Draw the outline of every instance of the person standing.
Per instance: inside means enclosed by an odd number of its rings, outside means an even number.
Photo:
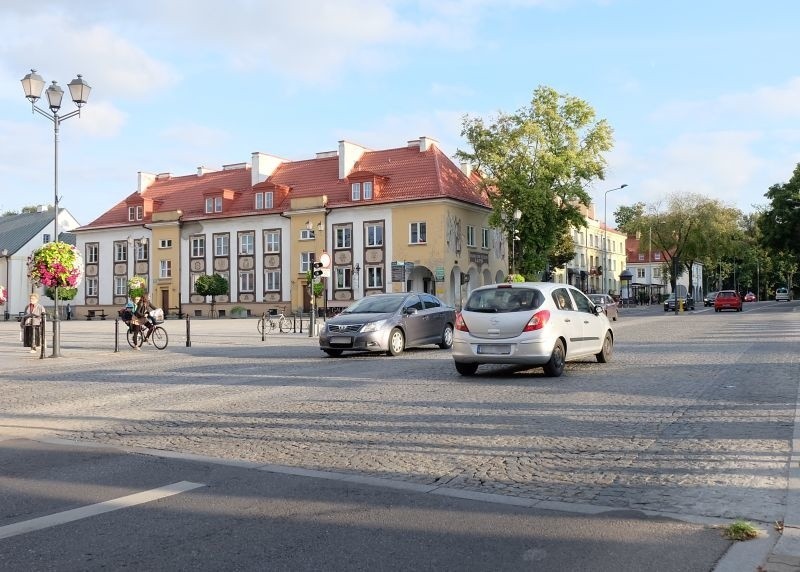
[[[30,353],[36,353],[41,343],[40,327],[44,309],[39,302],[39,295],[33,292],[29,298],[29,303],[26,307],[22,317],[21,326],[23,330],[23,343],[24,347],[30,347]]]
[[[67,303],[65,308],[66,318],[67,320],[71,320],[72,312],[71,306],[70,303]]]

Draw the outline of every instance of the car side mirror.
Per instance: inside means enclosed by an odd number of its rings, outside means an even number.
[[[413,307],[409,307],[404,310],[407,315],[413,315],[417,313],[418,311],[418,309]]]
[[[595,315],[599,315],[603,313],[604,313],[604,311],[603,306],[598,304],[599,305],[595,305],[593,309]]]

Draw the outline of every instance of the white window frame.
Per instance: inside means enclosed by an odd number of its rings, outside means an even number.
[[[266,191],[268,192],[264,192],[264,208],[267,209],[272,209],[273,207],[274,197],[274,193],[271,191]]]
[[[278,270],[264,270],[264,283],[266,292],[281,292],[281,272]]]
[[[351,201],[361,201],[361,182],[355,182],[351,184]]]
[[[239,235],[239,239],[238,252],[241,255],[252,255],[255,253],[254,234],[247,232]]]
[[[653,256],[654,260],[658,260],[660,261],[662,259],[661,252],[655,252]]]
[[[197,235],[191,237],[191,258],[201,258],[205,257],[205,235]]]
[[[144,261],[148,260],[148,253],[147,242],[140,239],[137,239],[134,244],[134,249],[135,261]]]
[[[366,227],[366,242],[368,247],[379,247],[384,245],[384,224],[368,224]]]
[[[371,181],[363,182],[363,200],[371,200],[373,197],[373,184]]]
[[[95,243],[86,245],[86,263],[98,263],[99,257],[99,245]]]
[[[335,269],[335,289],[342,290],[348,290],[352,288],[352,268],[349,266],[337,266]]]
[[[425,221],[417,221],[409,224],[409,244],[427,244],[427,230]]]
[[[481,228],[482,234],[481,247],[484,249],[490,249],[490,237],[488,228],[483,227]]]
[[[142,205],[138,205],[137,207],[136,205],[136,220],[142,220],[143,218],[143,207]]]
[[[172,248],[172,239],[161,239],[159,242],[159,249],[168,249]]]
[[[315,238],[315,231],[312,229],[301,229],[300,234],[300,240],[314,240]]]
[[[127,278],[123,276],[114,276],[114,290],[115,296],[127,296]]]
[[[335,228],[335,249],[350,249],[352,246],[352,226],[341,226]]]
[[[221,235],[214,235],[214,255],[217,257],[225,257],[229,256],[229,234],[223,234]]]
[[[213,197],[207,197],[205,200],[205,214],[209,214],[213,213],[213,209],[214,201]]]
[[[645,279],[646,277],[646,269],[644,268],[637,268],[637,278],[640,279]]]
[[[214,197],[214,212],[217,213],[221,213],[223,210],[223,198],[220,196],[216,197]]]
[[[254,203],[254,207],[257,211],[258,210],[264,209],[264,194],[261,192],[256,192],[258,193],[255,193]]]
[[[300,252],[300,270],[302,273],[306,273],[312,269],[312,265],[314,260],[314,252]]]
[[[114,262],[127,262],[127,243],[122,241],[114,242]]]
[[[265,231],[265,253],[280,253],[280,230],[273,230],[271,231]]]
[[[196,282],[199,277],[205,275],[202,273],[190,273],[190,292],[194,294],[196,294]]]
[[[171,268],[171,259],[162,259],[159,263],[159,278],[164,279],[172,277]]]
[[[136,207],[134,206],[129,206],[128,209],[128,221],[132,221],[136,220],[135,217],[135,211]]]
[[[86,278],[86,297],[94,297],[98,296],[98,278]]]
[[[367,266],[365,270],[366,276],[366,287],[370,289],[384,288],[383,271],[384,266]]]
[[[243,270],[238,272],[238,291],[250,293],[255,291],[255,274],[253,270]]]
[[[466,241],[468,247],[475,247],[475,227],[471,225],[466,225]]]

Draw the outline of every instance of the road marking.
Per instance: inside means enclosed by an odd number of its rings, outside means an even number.
[[[182,481],[162,487],[98,503],[91,505],[25,521],[0,527],[0,539],[10,538],[14,536],[55,526],[106,513],[150,502],[175,495],[205,486],[204,484]]]

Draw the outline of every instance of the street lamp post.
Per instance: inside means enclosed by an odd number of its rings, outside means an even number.
[[[515,256],[515,244],[517,239],[517,235],[516,226],[521,218],[522,214],[521,209],[515,209],[512,216],[512,275],[516,275],[515,264],[516,263]]]
[[[604,225],[603,254],[602,281],[602,286],[603,290],[602,293],[606,294],[608,290],[606,278],[608,260],[607,259],[608,250],[607,245],[607,232],[608,228],[607,221],[607,197],[608,193],[626,188],[628,184],[622,184],[621,186],[607,190],[604,195],[604,217],[603,221]]]
[[[5,259],[6,265],[6,279],[4,285],[6,292],[6,300],[4,306],[4,320],[7,321],[10,319],[9,304],[10,306],[9,279],[10,253],[7,249],[3,249],[0,253]]]
[[[51,121],[54,127],[54,242],[59,242],[58,224],[59,210],[58,177],[58,147],[60,123],[74,116],[80,116],[81,107],[87,102],[91,88],[82,78],[80,74],[68,84],[70,95],[77,109],[60,117],[59,113],[64,92],[55,80],[51,86],[47,88],[46,93],[50,113],[38,107],[35,103],[40,99],[45,81],[33,69],[21,81],[26,97],[31,103],[33,113],[37,113]],[[52,357],[60,357],[60,325],[58,287],[54,289],[53,347]]]

